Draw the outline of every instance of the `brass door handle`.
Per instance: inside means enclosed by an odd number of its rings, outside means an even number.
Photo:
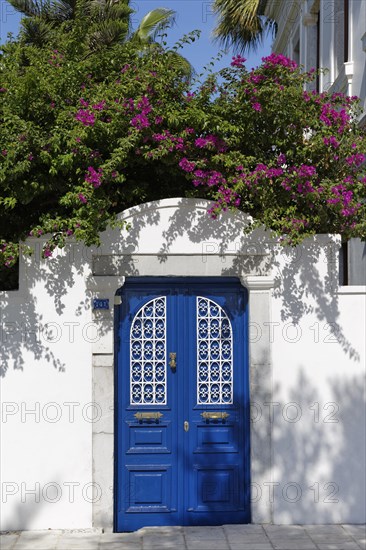
[[[174,372],[175,372],[177,367],[176,360],[176,352],[170,352],[169,355],[169,365],[173,373]]]

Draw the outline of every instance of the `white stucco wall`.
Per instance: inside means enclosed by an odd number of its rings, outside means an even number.
[[[303,247],[295,261],[291,261],[292,254],[280,257],[282,266],[277,277],[279,286],[275,287],[272,307],[273,371],[273,481],[279,484],[274,486],[274,523],[364,523],[366,515],[365,476],[366,431],[365,422],[366,411],[365,372],[366,297],[365,288],[349,287],[338,288],[336,265],[332,256],[322,252],[315,266],[311,267],[309,250]]]
[[[80,247],[76,254],[74,266],[66,257],[38,265],[36,258],[25,259],[21,266],[28,276],[19,292],[0,293],[1,337],[1,442],[1,523],[2,529],[35,529],[87,527],[91,525],[92,505],[92,489],[88,484],[92,483],[92,415],[91,345],[92,331],[88,335],[89,308],[82,305],[85,299],[83,274],[77,272],[84,262],[78,258]]]
[[[49,262],[38,262],[38,256],[22,259],[19,292],[0,293],[1,359],[1,443],[1,529],[86,528],[96,524],[103,525],[103,514],[110,518],[113,468],[113,366],[112,311],[104,317],[91,316],[92,296],[113,296],[116,289],[108,286],[113,278],[115,286],[126,275],[148,274],[150,269],[159,269],[159,275],[188,275],[236,274],[244,279],[247,274],[271,271],[275,281],[271,316],[260,325],[261,337],[268,340],[272,350],[272,405],[257,399],[261,417],[253,415],[258,428],[273,407],[272,438],[272,468],[256,466],[257,485],[252,496],[270,504],[272,521],[279,523],[365,522],[365,499],[363,489],[365,481],[365,325],[366,289],[359,289],[357,294],[339,294],[334,241],[322,236],[295,251],[277,250],[263,231],[245,237],[240,231],[246,216],[226,214],[223,219],[214,221],[207,218],[205,201],[171,199],[131,209],[126,215],[132,227],[128,233],[115,230],[102,234],[102,247],[98,251],[71,244],[68,250]],[[256,358],[258,384],[268,385],[266,366],[271,357]],[[94,291],[92,269],[98,272],[103,291]],[[329,325],[337,322],[338,343],[332,339]],[[252,326],[252,349],[258,338],[258,326]],[[105,473],[97,473],[96,463],[105,464]],[[300,498],[294,503],[294,492],[301,488]],[[291,421],[300,408],[301,414],[297,422]],[[256,313],[254,300],[249,319]],[[263,438],[264,454],[269,443]],[[271,256],[261,255],[273,249]],[[273,486],[273,500],[268,492]],[[332,498],[339,502],[325,502]]]

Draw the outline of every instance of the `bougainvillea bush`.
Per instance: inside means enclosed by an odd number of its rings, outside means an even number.
[[[272,54],[255,70],[247,70],[243,57],[234,57],[231,66],[198,82],[188,82],[168,53],[156,45],[142,52],[129,43],[86,55],[69,40],[54,50],[42,49],[10,42],[3,47],[0,60],[0,209],[0,264],[13,267],[18,255],[18,242],[29,236],[50,235],[42,254],[47,257],[70,236],[89,244],[98,243],[98,234],[114,221],[117,213],[132,205],[169,196],[196,196],[214,199],[214,205],[206,215],[216,217],[227,208],[241,209],[273,231],[287,244],[297,244],[305,237],[318,233],[340,233],[345,238],[366,235],[365,135],[357,124],[358,101],[340,94],[304,92],[306,84],[315,78],[315,72],[303,73],[294,62],[280,55]]]

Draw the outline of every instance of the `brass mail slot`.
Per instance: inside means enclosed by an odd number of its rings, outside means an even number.
[[[229,413],[225,412],[210,412],[206,411],[200,414],[205,419],[210,419],[217,420],[221,419],[224,420],[230,416]]]
[[[150,412],[136,412],[134,415],[137,420],[142,420],[146,419],[151,420],[156,420],[160,419],[163,415],[162,413],[158,412],[154,412],[148,411]]]

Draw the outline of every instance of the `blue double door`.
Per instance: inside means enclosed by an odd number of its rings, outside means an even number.
[[[121,290],[122,302],[118,309],[116,353],[117,363],[115,472],[115,531],[133,531],[144,526],[165,525],[213,525],[250,522],[249,403],[248,379],[247,298],[245,290],[236,279],[167,279],[130,278]]]

